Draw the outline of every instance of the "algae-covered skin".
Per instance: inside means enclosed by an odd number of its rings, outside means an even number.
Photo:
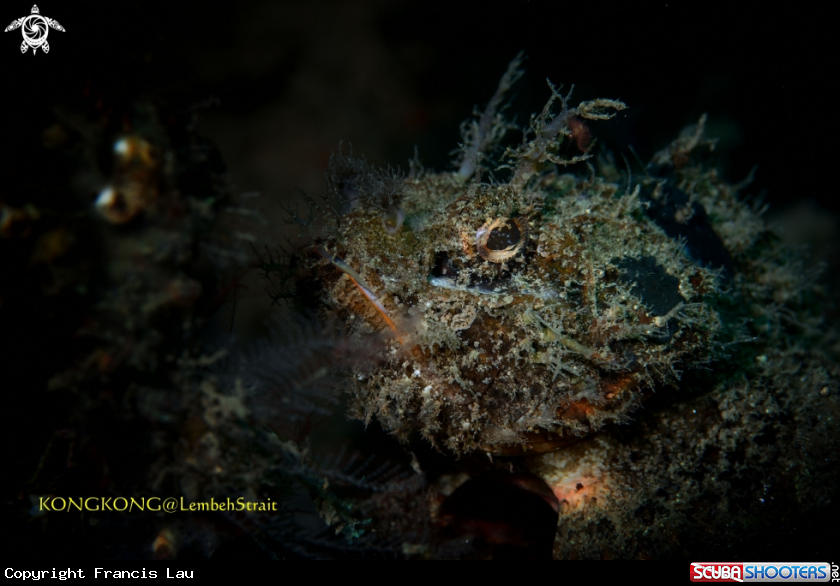
[[[590,159],[588,120],[606,120],[627,106],[615,100],[585,101],[573,109],[550,83],[552,96],[540,116],[534,117],[522,146],[507,150],[508,180],[481,181],[481,163],[502,135],[501,96],[519,74],[518,61],[513,62],[483,115],[464,130],[464,152],[458,173],[429,173],[414,166],[410,176],[370,168],[365,162],[341,153],[333,157],[328,175],[330,193],[343,200],[343,210],[309,249],[306,283],[325,308],[338,312],[352,334],[388,333],[378,368],[356,380],[351,414],[368,422],[374,417],[400,439],[417,430],[438,448],[461,453],[479,449],[495,455],[552,451],[611,422],[622,422],[653,391],[676,393],[682,371],[711,363],[741,333],[732,319],[727,324],[718,305],[722,290],[731,286],[734,271],[729,248],[743,246],[743,229],[715,225],[716,218],[734,219],[745,213],[730,186],[716,184],[714,201],[700,201],[711,188],[682,184],[664,161],[642,176],[631,178],[604,157],[579,174],[563,173],[561,167]],[[672,146],[674,153],[659,155],[682,167],[694,148],[714,145],[704,138],[702,122]],[[561,158],[560,150],[580,153]]]
[[[636,405],[647,388],[678,379],[678,370],[710,360],[721,319],[706,301],[718,288],[716,271],[697,265],[645,215],[639,193],[624,193],[617,185],[601,181],[589,183],[567,176],[546,176],[535,190],[518,194],[508,186],[475,186],[455,190],[454,201],[430,212],[421,228],[390,237],[382,228],[380,212],[360,206],[343,221],[338,237],[326,246],[360,273],[397,327],[385,364],[360,384],[355,396],[367,419],[375,414],[387,428],[404,437],[416,425],[431,441],[461,453],[479,447],[494,452],[548,445],[567,435],[585,433],[622,416]],[[328,301],[342,309],[353,330],[386,328],[384,317],[348,278],[337,272]],[[490,262],[481,256],[481,230],[492,231],[487,247],[492,249],[496,232],[505,245],[505,227],[520,248],[501,263]],[[430,181],[415,180],[405,198],[425,199]],[[545,202],[555,198],[539,212],[533,201]]]

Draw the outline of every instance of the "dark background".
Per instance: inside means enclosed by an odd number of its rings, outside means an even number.
[[[621,98],[631,107],[614,136],[632,143],[643,158],[681,127],[707,111],[730,146],[733,172],[762,167],[755,186],[770,188],[770,201],[786,201],[791,192],[810,194],[822,172],[829,142],[836,125],[831,94],[837,44],[828,10],[805,4],[731,8],[711,3],[642,3],[480,2],[344,1],[269,2],[242,1],[222,8],[201,3],[127,2],[101,4],[56,2],[40,5],[41,13],[61,21],[68,32],[50,32],[51,54],[19,55],[20,31],[3,33],[2,67],[8,113],[3,118],[4,131],[36,126],[42,106],[73,99],[91,81],[109,98],[156,89],[178,82],[189,84],[199,98],[212,95],[222,100],[212,121],[251,127],[255,136],[222,147],[238,158],[238,151],[295,141],[299,149],[314,150],[311,144],[336,136],[376,151],[370,158],[396,160],[410,156],[412,144],[433,145],[438,136],[452,147],[457,138],[457,123],[468,115],[472,104],[486,102],[507,62],[521,49],[528,55],[527,75],[518,89],[523,107],[541,106],[547,95],[544,79],[578,84],[580,100],[597,95]],[[5,21],[29,14],[31,6],[24,2],[4,4]],[[421,149],[421,157],[442,165],[447,157]],[[815,193],[821,202],[840,210],[840,203]],[[290,164],[279,158],[274,166]]]
[[[809,198],[831,211],[840,211],[836,190],[826,188],[837,151],[835,102],[830,90],[835,85],[837,41],[828,10],[805,4],[748,8],[702,3],[435,2],[340,1],[270,2],[257,0],[233,3],[223,8],[202,3],[126,2],[102,4],[55,2],[40,5],[41,14],[57,19],[68,32],[50,32],[51,53],[19,54],[20,31],[3,33],[0,54],[4,85],[3,148],[7,164],[14,158],[15,144],[38,133],[52,120],[51,106],[79,100],[84,92],[112,102],[179,84],[194,93],[196,102],[212,96],[220,103],[203,116],[202,129],[220,145],[236,181],[243,189],[263,191],[267,198],[286,198],[295,185],[314,190],[323,188],[321,174],[328,155],[344,139],[377,163],[404,164],[417,144],[424,164],[442,168],[458,140],[458,123],[469,115],[473,104],[487,101],[507,63],[521,49],[527,54],[527,74],[517,87],[514,108],[523,123],[548,97],[545,79],[576,86],[575,98],[609,97],[622,99],[630,106],[624,116],[595,130],[607,147],[622,149],[630,143],[644,160],[704,111],[710,114],[710,133],[721,137],[721,157],[733,182],[759,165],[753,192],[764,191],[774,207]],[[30,4],[3,4],[4,22],[30,13]]]
[[[53,108],[60,105],[83,110],[91,103],[122,104],[151,93],[176,90],[198,103],[214,97],[216,104],[202,111],[198,129],[219,146],[234,183],[244,191],[258,191],[268,224],[263,236],[269,245],[283,233],[279,203],[296,196],[296,186],[317,194],[325,190],[323,175],[330,153],[343,141],[373,162],[405,167],[416,146],[424,165],[445,170],[459,141],[458,125],[491,96],[508,62],[521,50],[527,55],[526,74],[515,88],[510,113],[525,125],[531,112],[539,112],[550,94],[544,79],[576,87],[572,102],[599,97],[622,99],[630,108],[611,121],[592,126],[601,146],[633,159],[629,144],[644,162],[704,112],[709,114],[708,135],[721,137],[716,156],[728,180],[739,182],[757,165],[755,181],[744,193],[770,205],[768,215],[791,244],[810,244],[812,260],[828,262],[828,284],[835,284],[840,267],[837,222],[840,206],[835,176],[838,156],[835,82],[838,55],[836,21],[823,6],[804,4],[737,6],[709,3],[634,3],[374,1],[327,1],[273,2],[253,0],[225,6],[178,2],[39,2],[41,14],[58,20],[67,32],[50,31],[50,54],[20,54],[21,31],[0,34],[2,115],[0,121],[0,178],[40,177],[51,172],[23,154],[39,148],[42,132],[54,122]],[[252,297],[243,301],[236,314],[236,333],[254,332],[271,309],[255,276]],[[32,0],[5,2],[0,10],[0,27],[30,12]],[[1,196],[12,202],[21,184],[0,180]],[[4,445],[15,445],[12,427]]]

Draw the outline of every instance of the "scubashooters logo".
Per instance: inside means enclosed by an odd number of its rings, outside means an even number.
[[[50,49],[47,39],[49,27],[62,32],[66,31],[57,21],[40,15],[40,11],[37,5],[33,5],[30,16],[20,18],[14,21],[6,28],[4,32],[8,32],[21,27],[23,37],[23,41],[20,47],[22,53],[26,52],[28,48],[31,48],[34,55],[39,47],[44,53],[48,53]]]
[[[783,563],[761,562],[757,563],[737,562],[728,563],[724,562],[696,562],[691,564],[690,571],[690,581],[696,582],[829,582],[831,574],[831,568],[828,563]]]

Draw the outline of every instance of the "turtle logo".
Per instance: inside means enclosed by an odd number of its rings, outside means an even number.
[[[44,53],[49,53],[49,45],[47,41],[49,27],[65,33],[65,30],[57,21],[40,15],[37,5],[33,5],[30,15],[13,21],[3,32],[7,32],[22,27],[23,41],[20,48],[22,53],[25,53],[30,46],[36,54],[38,48],[42,49]]]

